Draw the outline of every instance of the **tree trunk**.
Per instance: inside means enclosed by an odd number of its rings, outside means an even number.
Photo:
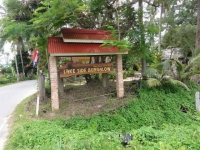
[[[58,71],[58,91],[61,96],[64,92],[64,83],[63,78],[60,78],[60,73]]]
[[[20,54],[21,61],[22,65],[23,77],[25,75],[24,71],[24,67],[22,54],[23,42],[23,40],[21,36],[19,36],[18,39],[18,50]]]
[[[198,1],[197,16],[197,22],[196,37],[195,52],[194,54],[197,55],[200,51],[200,1]]]
[[[17,60],[16,55],[14,56],[15,58],[15,62],[17,74],[17,83],[19,80],[19,73]]]
[[[146,70],[147,66],[146,59],[142,58],[141,63],[142,61],[142,78],[145,79],[146,77],[144,74],[144,73]]]
[[[20,48],[20,56],[22,65],[23,77],[25,75],[24,71],[24,67],[22,54],[22,50]]]
[[[143,16],[143,0],[139,0],[139,13],[138,18],[139,22],[140,34],[140,39],[141,45],[140,50],[141,48],[142,53],[145,53],[145,38],[144,31]],[[142,69],[142,77],[144,77],[144,74],[143,74],[146,69],[147,66],[146,59],[144,58],[141,59]],[[142,54],[143,56],[141,57],[144,57],[144,54]]]
[[[158,50],[160,53],[161,49],[161,39],[162,25],[162,20],[161,22],[162,18],[163,8],[163,4],[162,2],[160,8],[160,12],[159,25],[159,37]]]
[[[109,82],[108,73],[102,73],[102,81],[103,87],[108,87]],[[106,60],[106,56],[101,56],[101,63],[107,63]]]
[[[43,73],[40,72],[39,74],[38,81],[39,95],[39,100],[41,101],[45,101],[46,97],[45,90],[45,75],[44,77]]]
[[[94,56],[94,59],[95,63],[99,63],[99,56]],[[100,74],[96,74],[95,76],[95,80],[100,80],[99,75]]]
[[[58,79],[57,77],[58,83],[58,93],[62,95],[64,92],[64,83],[63,78],[60,78],[60,74],[61,73],[57,72],[57,75]],[[57,65],[59,60],[57,57],[56,60]]]
[[[103,87],[108,87],[109,80],[108,75],[108,73],[102,73],[102,81]]]

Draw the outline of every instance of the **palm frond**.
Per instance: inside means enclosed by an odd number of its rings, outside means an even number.
[[[182,82],[181,81],[170,78],[168,78],[168,82],[171,84],[180,86],[184,88],[189,91],[190,91],[186,84],[185,84]]]
[[[148,87],[151,87],[149,88],[154,87],[161,86],[161,83],[158,79],[154,78],[150,78],[148,80],[147,78],[147,83]]]
[[[144,71],[144,75],[148,77],[155,77],[156,73],[157,75],[157,70],[153,68],[149,67],[146,67],[148,68]]]
[[[192,66],[190,65],[195,66],[200,64],[200,52],[198,55],[193,58],[191,58],[189,62],[189,66]]]
[[[184,79],[188,79],[193,76],[196,75],[200,75],[200,71],[190,71],[192,72],[188,72],[182,75],[183,80]]]
[[[168,59],[164,61],[163,64],[163,68],[164,70],[168,70],[171,66],[172,62],[170,59]]]
[[[164,61],[157,65],[157,70],[158,70],[160,74],[164,75],[170,70],[171,66],[172,63],[170,59],[168,59]]]
[[[195,50],[195,49],[188,41],[186,38],[183,38],[184,42],[185,41],[189,48],[192,54],[193,57]]]
[[[175,60],[177,71],[179,72],[183,71],[183,65],[179,60]]]

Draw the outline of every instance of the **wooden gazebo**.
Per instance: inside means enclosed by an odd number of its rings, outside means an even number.
[[[48,51],[50,56],[49,59],[50,76],[51,88],[51,90],[52,110],[56,110],[59,109],[59,105],[58,82],[58,71],[56,61],[56,57],[61,56],[80,56],[84,57],[89,56],[102,56],[116,55],[116,84],[117,96],[119,97],[123,97],[124,95],[123,71],[122,64],[122,54],[127,54],[129,50],[121,50],[119,51],[117,47],[106,47],[102,46],[104,40],[112,40],[112,36],[109,36],[110,33],[103,30],[76,29],[72,28],[62,28],[61,31],[62,37],[49,37],[48,40]],[[93,66],[89,65],[95,70],[100,73],[105,74],[109,72],[109,65],[107,64],[96,65],[98,68],[95,69],[95,63]],[[73,68],[71,64],[70,63],[70,68],[62,69],[61,68],[61,72],[63,70],[65,75],[62,76],[62,77],[71,75],[72,72],[75,76],[78,73],[77,70],[80,71],[76,68]],[[84,74],[88,73],[89,70],[86,66],[84,69]],[[105,69],[105,66],[107,66],[107,69]],[[76,66],[76,64],[73,65]],[[104,72],[101,71],[106,71]]]

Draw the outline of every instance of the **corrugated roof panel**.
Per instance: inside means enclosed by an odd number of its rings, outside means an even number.
[[[48,40],[48,52],[52,54],[53,53],[69,53],[67,54],[74,53],[106,53],[119,53],[119,51],[117,47],[110,47],[106,48],[101,46],[101,44],[89,43],[64,43],[62,38],[60,37],[49,37]],[[128,51],[123,51],[126,52]]]
[[[85,29],[71,28],[61,28],[61,32],[73,33],[77,33],[90,34],[98,34],[109,35],[110,33],[110,32],[103,30],[99,30]]]
[[[85,40],[104,40],[108,39],[112,40],[114,38],[109,35],[112,33],[102,30],[97,30],[83,29],[67,28],[62,28],[61,31],[62,35],[64,39],[75,39],[82,40],[80,39]]]

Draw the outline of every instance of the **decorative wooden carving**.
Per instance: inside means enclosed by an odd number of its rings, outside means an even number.
[[[68,63],[59,68],[60,77],[62,78],[71,76],[75,75],[88,74],[93,74],[108,73],[112,73],[114,70],[113,63],[104,63],[88,64],[79,64],[71,62],[68,62]]]

